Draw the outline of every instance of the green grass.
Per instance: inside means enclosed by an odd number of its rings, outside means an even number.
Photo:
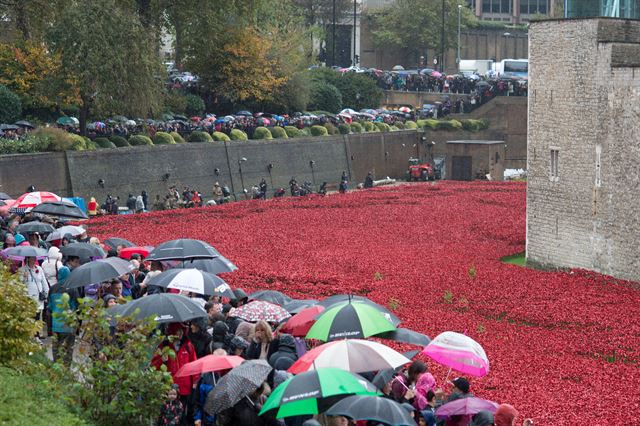
[[[516,254],[512,255],[503,257],[501,260],[503,263],[526,267],[526,252]]]

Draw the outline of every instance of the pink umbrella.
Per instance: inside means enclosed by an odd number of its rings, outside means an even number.
[[[34,192],[26,193],[19,197],[11,208],[12,211],[24,212],[28,212],[34,207],[45,202],[52,201],[61,201],[61,197],[51,192],[40,191],[38,192]]]
[[[497,403],[479,398],[472,397],[458,399],[442,405],[435,412],[436,416],[440,418],[445,418],[456,415],[474,415],[481,411],[488,411],[495,413],[498,407]]]
[[[474,340],[467,336],[456,332],[447,331],[439,335],[434,339],[423,349],[422,353],[428,356],[435,361],[462,373],[478,377],[485,376],[489,371],[489,361],[484,350],[481,345]]]
[[[437,71],[433,71],[431,74],[431,76],[436,77],[434,78],[438,78],[442,76],[442,74],[441,73]]]
[[[401,112],[406,113],[410,113],[411,111],[412,110],[408,107],[400,107],[398,110]]]

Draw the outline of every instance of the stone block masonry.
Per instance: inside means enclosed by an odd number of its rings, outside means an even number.
[[[530,25],[530,86],[528,130],[527,261],[543,265],[584,268],[626,279],[640,280],[640,110],[640,21],[601,18],[587,19],[539,21]]]

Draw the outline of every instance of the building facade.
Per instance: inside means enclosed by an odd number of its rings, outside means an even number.
[[[467,3],[479,19],[492,21],[509,22],[515,24],[525,22],[536,16],[545,15],[553,17],[560,0],[467,0]]]
[[[640,0],[565,0],[565,16],[570,18],[579,17],[595,17],[599,16],[608,17],[625,18],[640,19]]]
[[[530,29],[527,222],[527,260],[535,264],[583,268],[627,279],[640,280],[640,258],[638,246],[640,236],[640,21],[604,18],[539,21],[532,23]]]

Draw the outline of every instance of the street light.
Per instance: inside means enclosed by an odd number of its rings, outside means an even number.
[[[314,167],[315,163],[315,161],[314,160],[310,160],[309,163],[310,169],[311,167],[312,178],[312,182],[315,187],[316,182],[315,175]]]
[[[461,60],[460,50],[461,46],[461,13],[462,5],[458,4],[458,26],[457,31],[458,29],[457,36],[457,60],[458,68]]]
[[[238,160],[239,173],[240,175],[242,190],[245,195],[245,199],[247,193],[244,185],[242,169],[242,163],[247,161],[248,160],[244,157],[242,157],[242,158]]]

